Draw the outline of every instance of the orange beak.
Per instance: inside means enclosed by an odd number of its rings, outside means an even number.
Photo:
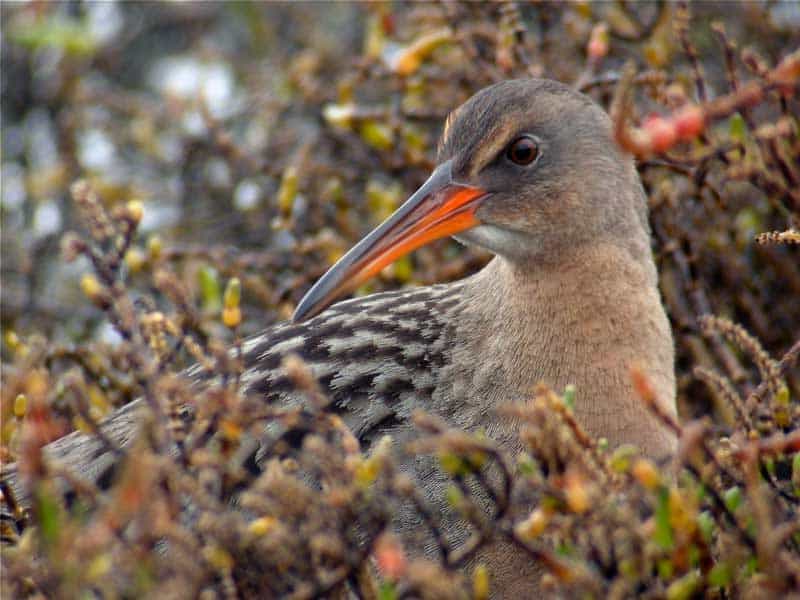
[[[436,239],[456,234],[479,224],[475,213],[481,201],[487,196],[487,192],[479,188],[467,186],[453,182],[451,175],[451,162],[447,161],[439,166],[425,183],[393,214],[349,251],[319,279],[300,301],[291,320],[295,322],[303,321],[318,314],[338,299],[378,273],[386,266],[414,250]]]

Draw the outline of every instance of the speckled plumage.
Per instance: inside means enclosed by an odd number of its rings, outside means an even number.
[[[383,293],[339,303],[308,322],[281,324],[262,335],[248,340],[243,349],[247,371],[242,382],[247,390],[271,399],[291,390],[292,384],[278,368],[283,358],[289,353],[295,353],[306,361],[323,389],[328,390],[335,405],[345,408],[355,404],[354,394],[365,392],[369,401],[400,405],[409,394],[430,395],[435,386],[435,372],[449,361],[451,350],[447,343],[448,317],[457,317],[462,283]]]
[[[436,386],[436,371],[450,360],[452,348],[448,342],[448,317],[457,314],[461,283],[381,293],[338,303],[312,320],[302,323],[282,323],[246,340],[242,346],[245,369],[241,378],[241,387],[245,394],[254,395],[266,402],[286,405],[298,400],[295,387],[281,367],[281,363],[288,354],[296,354],[305,360],[323,389],[329,392],[333,409],[343,413],[348,424],[359,438],[365,439],[390,428],[390,423],[408,418],[413,408],[431,396]],[[95,436],[74,432],[48,445],[46,451],[48,457],[73,468],[84,478],[102,482],[115,462],[115,458]],[[116,411],[102,422],[101,427],[107,438],[124,448],[134,439],[143,399],[139,399]],[[19,499],[27,497],[17,481],[15,464],[3,469],[3,479],[12,485]],[[202,379],[201,371],[194,366],[186,372],[189,377]]]

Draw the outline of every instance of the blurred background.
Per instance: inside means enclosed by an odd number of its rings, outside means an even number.
[[[227,335],[219,323],[221,290],[232,275],[242,279],[246,335],[288,316],[306,288],[355,241],[389,214],[424,180],[435,161],[436,140],[446,114],[480,88],[507,77],[545,76],[576,84],[607,108],[622,64],[632,59],[644,77],[636,96],[634,120],[690,102],[725,94],[800,45],[800,4],[792,2],[697,3],[687,8],[662,2],[546,3],[444,3],[54,2],[1,3],[2,31],[2,286],[3,368],[12,364],[17,346],[36,335],[61,348],[88,342],[112,349],[118,341],[113,328],[82,294],[79,281],[90,266],[84,258],[65,263],[58,250],[63,232],[80,229],[68,188],[74,179],[87,178],[108,208],[139,200],[145,210],[135,243],[125,258],[126,278],[134,293],[159,295],[149,280],[154,264],[168,264],[188,287],[209,331]],[[757,245],[755,234],[796,224],[799,208],[790,192],[797,171],[797,103],[770,103],[718,125],[697,147],[639,164],[650,198],[663,291],[677,335],[681,411],[686,417],[722,408],[691,374],[695,364],[736,371],[736,382],[752,390],[758,372],[730,350],[720,355],[699,335],[695,317],[710,310],[744,324],[775,357],[786,351],[800,331],[800,271],[796,248]],[[489,256],[445,240],[400,261],[359,292],[457,279],[477,270]],[[794,133],[769,178],[733,176],[721,145],[738,140],[749,158],[760,156],[753,129],[782,117],[794,118]],[[696,159],[701,152],[719,152],[721,160]],[[788,380],[796,395],[799,383],[796,372]]]

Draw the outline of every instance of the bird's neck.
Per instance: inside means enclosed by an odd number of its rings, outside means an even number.
[[[471,382],[495,403],[526,398],[538,382],[546,383],[560,393],[568,383],[576,386],[575,414],[581,424],[594,436],[607,438],[611,444],[633,443],[652,455],[668,454],[674,447],[674,439],[647,410],[631,385],[631,366],[640,365],[658,393],[660,403],[671,415],[676,411],[672,335],[658,291],[656,273],[649,248],[637,254],[612,244],[598,244],[566,251],[555,260],[520,264],[497,258],[467,283],[465,293],[463,339],[465,350],[484,361],[471,372]]]

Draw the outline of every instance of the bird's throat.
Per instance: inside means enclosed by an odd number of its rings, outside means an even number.
[[[657,391],[663,410],[675,414],[674,352],[671,332],[657,287],[655,268],[649,254],[635,259],[629,251],[610,244],[600,244],[563,255],[559,261],[544,265],[517,265],[498,257],[466,285],[459,341],[456,346],[484,360],[463,378],[484,393],[470,396],[484,398],[493,405],[530,398],[537,383],[543,382],[560,393],[568,383],[576,386],[575,416],[591,435],[607,438],[611,444],[633,443],[655,457],[670,453],[674,447],[674,439],[647,410],[634,390],[630,374],[633,365],[642,368]]]

